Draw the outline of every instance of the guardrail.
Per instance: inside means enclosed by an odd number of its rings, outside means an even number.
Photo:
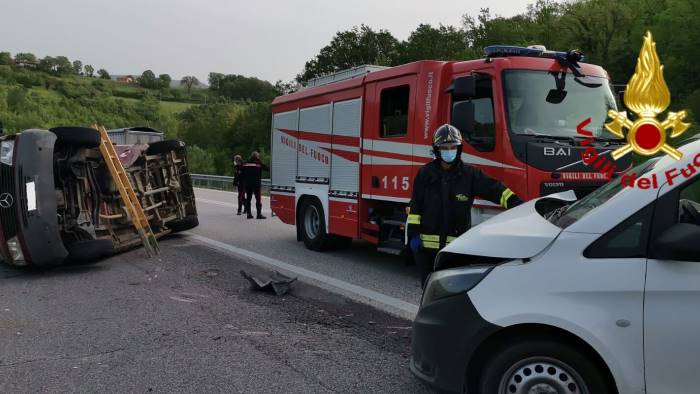
[[[233,181],[233,177],[228,176],[224,176],[200,174],[190,174],[194,187],[228,191],[234,191]],[[261,179],[262,193],[268,194],[271,184],[271,179]]]

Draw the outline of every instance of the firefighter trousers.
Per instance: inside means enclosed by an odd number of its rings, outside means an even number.
[[[246,193],[245,188],[243,185],[239,184],[237,187],[238,196],[237,197],[238,207],[237,211],[241,214],[241,211],[246,209]]]
[[[434,263],[439,249],[430,249],[421,247],[417,249],[419,250],[413,252],[414,260],[419,269],[421,273],[421,284],[424,288],[428,277],[433,271]]]
[[[252,214],[251,207],[251,203],[253,195],[255,196],[257,214],[259,217],[262,213],[261,188],[260,186],[254,187],[256,186],[246,186],[246,210],[248,214]]]

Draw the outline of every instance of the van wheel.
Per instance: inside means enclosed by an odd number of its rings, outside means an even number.
[[[148,147],[146,152],[148,155],[152,155],[165,153],[178,150],[184,148],[185,146],[184,142],[177,140],[166,140],[150,143]]]
[[[327,234],[325,226],[325,218],[322,206],[316,199],[306,199],[302,205],[301,210],[300,219],[302,240],[308,249],[316,251],[321,251],[327,249],[332,238]]]
[[[180,220],[175,220],[167,223],[164,225],[174,233],[185,231],[196,227],[199,225],[198,216],[194,215],[190,215]]]
[[[511,343],[493,352],[494,356],[489,359],[485,365],[479,385],[478,393],[519,394],[533,393],[574,394],[611,394],[602,374],[595,364],[587,357],[568,344],[562,342],[534,339]]]
[[[57,136],[57,143],[73,146],[91,148],[95,148],[99,146],[101,142],[100,133],[96,130],[91,128],[77,127],[56,127],[49,130]]]
[[[77,241],[66,246],[68,254],[67,262],[74,264],[84,264],[89,263],[101,258],[114,254],[114,246],[111,240],[101,239],[97,239],[95,240],[85,240]]]

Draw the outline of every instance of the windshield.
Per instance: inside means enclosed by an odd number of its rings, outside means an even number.
[[[597,207],[603,204],[617,195],[626,187],[622,183],[619,178],[615,178],[583,198],[570,205],[563,207],[551,214],[548,218],[552,223],[562,228],[565,228],[577,221],[587,213]],[[643,163],[631,169],[627,174],[636,174],[640,177],[652,170],[657,162],[660,160],[660,157],[650,159]]]
[[[595,85],[596,87],[585,86],[580,82],[575,80],[572,73],[555,73],[543,71],[517,70],[504,71],[504,87],[510,132],[523,135],[548,135],[558,137],[570,137],[577,136],[576,126],[589,117],[593,121],[585,128],[593,133],[596,137],[606,139],[619,139],[603,128],[609,111],[618,109],[608,79],[589,76],[585,78],[585,83]]]

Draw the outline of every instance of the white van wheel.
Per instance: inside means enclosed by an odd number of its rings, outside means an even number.
[[[477,392],[505,394],[609,394],[614,392],[614,388],[609,387],[603,374],[597,365],[582,351],[567,342],[554,340],[538,339],[520,339],[507,340],[502,346],[492,352],[493,356],[485,363],[482,370]]]
[[[502,377],[499,387],[499,393],[522,394],[567,394],[571,393],[590,394],[585,383],[579,374],[572,368],[568,365],[558,360],[546,357],[533,357],[521,361],[512,366]]]

